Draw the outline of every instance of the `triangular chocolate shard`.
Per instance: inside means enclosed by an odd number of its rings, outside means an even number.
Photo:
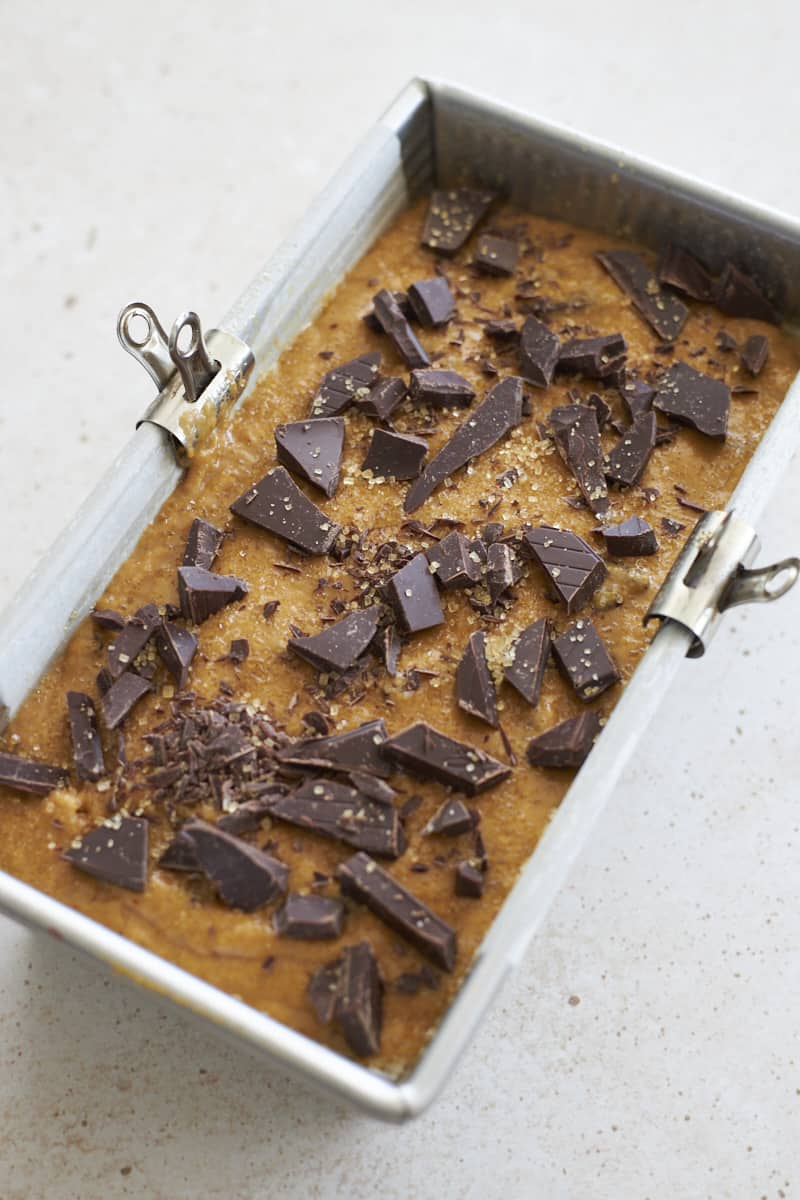
[[[464,860],[457,865],[455,875],[455,893],[460,896],[478,899],[482,897],[485,881],[485,872],[471,860]]]
[[[603,465],[603,455],[596,412],[591,407],[584,405],[569,405],[554,408],[548,417],[548,427],[551,432],[560,456],[573,475],[580,491],[592,511],[597,514],[602,514],[607,510],[609,503]]]
[[[115,680],[126,671],[154,635],[161,624],[162,618],[155,604],[150,603],[139,609],[130,620],[126,622],[125,626],[108,648],[108,669]]]
[[[620,680],[620,673],[599,633],[591,620],[581,618],[551,643],[555,661],[580,698],[585,701],[592,700]]]
[[[524,379],[540,387],[547,387],[551,383],[561,352],[561,341],[548,327],[533,316],[529,316],[524,323],[520,335],[519,355],[520,371]]]
[[[556,594],[564,603],[568,614],[579,612],[606,577],[607,571],[602,559],[584,540],[574,533],[548,526],[541,526],[524,532],[524,542],[533,557],[547,574],[550,583]]]
[[[348,772],[354,769],[382,777],[389,777],[392,769],[380,750],[387,739],[386,725],[382,719],[376,719],[338,734],[301,740],[278,752],[277,758],[285,764],[309,770],[326,770]]]
[[[423,722],[418,722],[390,738],[384,743],[383,752],[391,761],[403,769],[422,778],[433,778],[472,797],[497,786],[512,773],[510,767],[492,758],[480,749],[451,738]]]
[[[626,250],[598,252],[595,256],[617,285],[629,298],[640,314],[663,340],[672,341],[679,335],[689,315],[688,307],[672,293],[663,290],[657,278],[637,252]]]
[[[364,654],[376,633],[381,611],[380,606],[375,605],[368,608],[350,613],[341,620],[324,628],[320,633],[306,637],[296,637],[289,640],[288,648],[320,671],[346,671]]]
[[[708,437],[718,440],[724,440],[726,436],[730,402],[730,390],[722,380],[716,379],[694,369],[686,363],[678,362],[669,368],[660,379],[653,407],[682,424],[687,425]]]
[[[284,467],[280,466],[271,471],[230,506],[232,512],[249,522],[281,538],[300,550],[312,555],[322,555],[329,551],[341,528],[305,496]]]
[[[656,443],[657,426],[655,413],[651,411],[636,416],[631,426],[623,435],[609,454],[605,473],[608,481],[621,487],[632,487],[641,479]]]
[[[620,396],[627,408],[632,421],[642,413],[649,411],[656,393],[656,388],[642,380],[626,374],[624,379],[618,388]]]
[[[761,372],[767,360],[769,352],[769,341],[766,336],[759,334],[754,334],[747,338],[741,352],[741,360],[743,365],[751,375],[756,376]]]
[[[429,358],[406,317],[393,295],[385,289],[381,289],[373,298],[373,312],[382,330],[389,338],[398,354],[409,368],[425,367],[430,365]]]
[[[270,809],[272,817],[309,830],[379,856],[393,859],[399,857],[406,848],[405,835],[397,813],[391,805],[375,801],[344,784],[329,780],[317,778],[305,782],[290,795],[274,797]]]
[[[81,838],[79,844],[65,851],[62,857],[77,868],[97,879],[125,889],[141,892],[145,889],[147,878],[148,844],[148,821],[138,818],[114,817],[90,831]]]
[[[200,865],[195,852],[194,844],[189,837],[185,837],[180,830],[168,845],[160,857],[157,864],[159,868],[175,871],[183,871],[196,873],[201,871]]]
[[[577,717],[567,719],[532,739],[527,748],[528,761],[535,766],[565,768],[579,768],[588,755],[601,728],[600,716],[595,712],[587,712]]]
[[[192,621],[196,626],[229,604],[243,599],[248,593],[248,585],[236,576],[218,575],[200,567],[180,567],[178,571],[178,587],[181,612],[185,619]]]
[[[781,319],[774,307],[751,278],[738,269],[732,263],[728,263],[715,286],[713,302],[719,310],[728,315],[758,319],[779,325]]]
[[[143,676],[127,670],[101,697],[101,711],[106,729],[116,729],[127,717],[135,706],[151,689],[151,684]]]
[[[418,632],[442,623],[445,617],[440,603],[438,590],[425,554],[421,552],[390,578],[386,586],[386,593],[406,631],[410,633]]]
[[[449,256],[455,254],[469,238],[497,195],[489,190],[463,187],[432,192],[421,240],[423,245],[440,254]]]
[[[364,399],[377,381],[381,359],[380,352],[369,352],[331,369],[324,375],[317,392],[312,402],[310,414],[312,418],[337,416],[343,413],[354,403]]]
[[[472,633],[455,673],[456,696],[459,706],[465,711],[494,727],[498,726],[497,700],[495,686],[486,656],[486,637],[483,631]]]
[[[535,707],[538,702],[545,669],[550,650],[550,623],[548,619],[542,618],[523,629],[518,636],[512,648],[513,659],[504,671],[504,679],[514,687],[530,705]]]
[[[182,565],[200,567],[210,571],[224,539],[224,533],[202,518],[197,518],[192,523],[187,539]]]
[[[472,813],[462,801],[456,798],[445,801],[422,830],[422,835],[438,834],[453,836],[469,831],[475,826],[475,818]]]
[[[659,266],[659,281],[676,289],[696,300],[707,302],[712,300],[714,283],[712,277],[695,257],[683,248],[673,244],[668,246],[663,253]]]
[[[102,743],[100,737],[95,706],[92,698],[81,692],[67,691],[67,702],[70,730],[76,773],[81,780],[96,781],[105,774],[105,766]]]
[[[308,994],[318,1018],[324,1025],[336,1020],[349,1047],[357,1056],[366,1057],[379,1052],[382,1027],[382,1005],[383,985],[377,960],[370,944],[365,941],[346,947],[337,959],[318,968],[309,979]]]
[[[288,890],[288,866],[263,851],[199,819],[192,819],[183,826],[181,834],[191,842],[201,869],[214,886],[220,898],[226,905],[250,912],[276,899]]]
[[[179,689],[185,688],[188,680],[190,666],[198,647],[198,639],[192,632],[166,620],[156,635],[156,648],[165,666],[173,677]]]
[[[339,483],[344,437],[344,420],[340,418],[320,418],[277,425],[274,433],[278,461],[322,491],[330,498],[336,491]]]
[[[367,456],[361,464],[361,470],[371,472],[373,479],[392,479],[404,481],[416,478],[420,473],[422,462],[427,453],[428,447],[424,439],[414,436],[393,431],[376,428],[373,433]]]

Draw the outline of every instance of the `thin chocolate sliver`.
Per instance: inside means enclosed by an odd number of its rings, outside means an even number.
[[[520,372],[524,379],[540,387],[547,387],[551,383],[561,352],[561,341],[548,327],[533,316],[529,316],[524,323],[520,333],[519,360]]]
[[[689,426],[708,437],[718,440],[724,440],[726,436],[730,402],[730,390],[723,381],[711,377],[682,362],[678,362],[669,368],[659,380],[657,393],[653,403],[654,407],[676,421]]]
[[[430,366],[430,360],[406,317],[395,299],[389,291],[382,289],[373,298],[374,313],[383,331],[390,339],[396,351],[406,365],[411,368]]]
[[[752,334],[746,341],[741,353],[741,361],[748,372],[754,376],[759,374],[767,361],[769,350],[769,341],[766,336],[758,334]]]
[[[626,250],[596,252],[595,256],[617,285],[629,298],[639,313],[664,341],[673,341],[679,335],[689,315],[689,308],[672,293],[663,290],[656,276],[637,252]]]
[[[360,794],[356,789],[339,782],[318,778],[306,781],[288,796],[276,796],[271,804],[270,814],[275,818],[381,857],[395,859],[403,853],[406,847],[406,840],[398,814],[392,806]]]
[[[516,269],[519,253],[519,246],[518,242],[509,238],[484,234],[479,237],[473,263],[483,273],[491,275],[513,275]]]
[[[147,880],[148,844],[148,822],[140,818],[123,817],[113,818],[91,830],[81,838],[79,844],[71,847],[63,853],[62,857],[83,872],[101,881],[136,892],[144,892]]]
[[[421,239],[423,245],[440,254],[448,256],[455,254],[469,238],[495,198],[495,193],[484,189],[464,188],[432,191]]]
[[[162,618],[155,604],[150,603],[145,605],[136,612],[108,648],[108,667],[113,678],[117,678],[128,669],[154,635],[161,624]]]
[[[318,670],[343,672],[349,669],[366,651],[376,633],[380,614],[380,606],[375,605],[368,608],[349,613],[341,620],[324,628],[320,633],[306,637],[296,637],[289,640],[288,649],[307,661]]]
[[[445,590],[456,589],[472,586],[481,579],[481,563],[480,556],[462,532],[458,530],[453,530],[424,553],[439,583]]]
[[[81,780],[96,781],[105,774],[105,765],[102,744],[100,737],[95,706],[91,697],[82,692],[67,691],[67,704],[70,730],[76,773]]]
[[[550,650],[550,622],[546,617],[532,623],[521,631],[514,643],[512,662],[504,669],[504,679],[515,688],[533,708],[538,704],[544,673]]]
[[[178,588],[181,612],[185,619],[196,625],[200,624],[229,604],[243,599],[248,593],[248,585],[236,576],[219,575],[200,567],[180,567],[178,571]]]
[[[408,288],[408,300],[420,324],[425,328],[434,328],[447,324],[455,314],[455,302],[447,279],[439,275],[432,278],[417,281]]]
[[[713,299],[714,283],[711,275],[694,256],[680,246],[669,245],[664,252],[659,265],[659,281],[676,289],[688,296],[699,301],[708,302]]]
[[[330,499],[336,491],[339,483],[344,437],[344,420],[340,417],[327,417],[276,425],[274,433],[278,461],[286,467],[319,489]]]
[[[661,517],[661,524],[662,528],[667,534],[674,535],[682,531],[686,528],[686,525],[667,517]]]
[[[310,417],[315,418],[335,417],[342,414],[353,404],[363,400],[377,381],[381,360],[381,353],[372,351],[346,362],[330,370],[324,375],[311,405]]]
[[[444,802],[429,821],[422,831],[423,836],[434,834],[453,836],[468,832],[475,826],[475,819],[472,813],[461,800],[456,798]]]
[[[421,953],[443,969],[451,971],[456,963],[457,939],[455,930],[365,853],[359,852],[337,868],[337,877],[343,894],[361,902],[383,921],[402,935]]]
[[[224,539],[225,534],[203,518],[197,518],[192,522],[187,539],[182,562],[183,566],[200,567],[210,571]]]
[[[289,871],[285,864],[259,849],[201,820],[193,818],[182,827],[181,834],[191,843],[200,867],[212,884],[223,902],[231,907],[250,912],[276,899],[287,891]]]
[[[424,403],[436,408],[448,408],[452,406],[469,406],[476,394],[475,390],[465,378],[455,371],[447,369],[425,368],[411,371],[409,393],[412,401],[419,404]]]
[[[151,689],[151,684],[139,674],[128,671],[115,681],[101,697],[101,711],[106,729],[116,729],[125,720],[135,706]]]
[[[620,674],[592,620],[582,619],[576,622],[552,643],[554,659],[582,701],[591,701],[620,680]]]
[[[381,751],[394,763],[403,769],[423,779],[432,778],[472,797],[501,784],[511,773],[510,767],[494,759],[478,748],[451,738],[423,722],[418,722],[386,740]]]
[[[416,478],[419,474],[428,449],[427,443],[422,438],[393,431],[376,428],[373,433],[367,455],[361,465],[361,471],[371,471],[373,478],[405,481]]]
[[[405,630],[410,633],[418,632],[440,624],[444,621],[438,590],[425,554],[421,552],[390,578],[386,586],[387,595]]]
[[[727,315],[759,319],[776,325],[780,325],[780,316],[752,279],[729,262],[716,284],[714,295],[714,303],[718,309]]]
[[[563,721],[552,728],[535,737],[530,741],[526,752],[528,760],[532,766],[562,768],[579,768],[588,755],[601,728],[600,717],[596,712],[591,711]]]
[[[603,454],[596,412],[590,406],[573,404],[554,408],[548,417],[548,426],[560,456],[572,474],[585,501],[593,512],[602,515],[607,509],[609,504],[606,480],[603,468]]]
[[[657,426],[655,413],[651,411],[636,416],[630,427],[622,436],[609,455],[605,473],[609,482],[621,487],[632,487],[641,479],[656,443]]]
[[[302,940],[328,940],[337,938],[341,935],[344,923],[344,905],[337,899],[318,896],[289,893],[282,907],[277,910],[273,918],[273,926],[277,935]]]
[[[608,335],[581,339],[572,339],[561,344],[557,365],[557,370],[572,373],[578,373],[599,380],[605,379],[617,372],[623,364],[627,353],[627,343],[621,332]]]
[[[163,663],[174,679],[179,690],[185,688],[188,681],[190,666],[198,647],[198,639],[192,632],[171,622],[164,621],[156,636],[156,649]]]
[[[383,984],[375,955],[368,941],[346,947],[337,959],[318,968],[311,976],[307,989],[309,998],[319,1020],[324,1024],[336,1021],[351,1050],[360,1057],[367,1057],[378,1052],[381,1038]]]
[[[278,760],[285,764],[309,770],[327,770],[339,772],[362,771],[385,778],[391,774],[391,768],[382,753],[382,748],[387,739],[387,731],[383,719],[376,719],[338,734],[298,741],[278,753]]]
[[[231,505],[231,511],[245,520],[283,539],[296,548],[310,555],[321,555],[329,552],[340,531],[340,527],[305,496],[284,467],[280,466],[275,468]]]
[[[124,618],[117,612],[109,609],[103,610],[95,610],[91,611],[89,615],[95,623],[105,630],[119,632],[124,628],[126,623]]]
[[[69,775],[64,769],[24,758],[13,754],[0,752],[0,786],[38,796],[45,796],[55,789],[69,784]]]
[[[363,399],[356,402],[359,409],[367,415],[383,422],[387,422],[395,410],[407,396],[409,390],[404,380],[399,377],[387,377],[379,380]]]
[[[618,524],[601,527],[601,531],[610,554],[617,556],[629,556],[634,557],[655,554],[658,548],[655,532],[648,522],[636,515]]]
[[[553,589],[565,605],[568,614],[578,612],[588,601],[606,577],[607,571],[602,559],[582,538],[572,532],[547,526],[525,531],[524,542],[532,556],[546,573]]]
[[[498,726],[497,696],[493,679],[486,656],[486,635],[482,630],[470,635],[466,648],[456,670],[455,678],[456,696],[459,707],[493,727]]]
[[[522,380],[516,377],[508,377],[496,384],[463,424],[459,426],[410,487],[404,502],[404,510],[408,515],[418,509],[442,483],[474,458],[488,450],[522,421]]]

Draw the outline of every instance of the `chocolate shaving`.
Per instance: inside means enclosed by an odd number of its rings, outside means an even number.
[[[265,603],[262,610],[262,613],[265,620],[270,620],[280,605],[280,600],[270,600]]]
[[[530,741],[526,752],[528,760],[532,766],[558,768],[577,768],[581,766],[592,748],[601,727],[600,716],[595,712],[591,711],[563,721],[552,728],[535,737]]]
[[[741,353],[741,361],[746,370],[753,376],[759,375],[767,360],[769,352],[769,341],[766,336],[758,334],[752,334],[746,341]]]
[[[341,528],[305,496],[284,467],[275,468],[230,506],[232,512],[249,522],[281,538],[299,550],[312,555],[322,555],[330,550]]]
[[[472,797],[497,786],[511,774],[511,768],[497,761],[478,748],[451,738],[423,722],[418,722],[390,738],[383,744],[382,751],[385,756],[403,769],[421,778],[433,778]]]

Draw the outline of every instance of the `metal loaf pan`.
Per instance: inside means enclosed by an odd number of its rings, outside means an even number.
[[[608,235],[626,235],[654,248],[676,238],[715,269],[729,256],[754,275],[790,319],[800,315],[800,223],[575,134],[443,83],[413,80],[333,180],[292,236],[250,285],[220,326],[248,344],[256,355],[256,374],[264,373],[319,308],[325,296],[409,201],[434,183],[479,182],[501,187],[510,200],[539,214],[569,220]],[[207,1020],[242,1046],[382,1118],[399,1122],[421,1112],[439,1092],[507,973],[518,962],[611,795],[619,775],[693,643],[693,631],[674,621],[665,621],[621,697],[591,757],[576,778],[484,940],[461,989],[413,1072],[398,1082],[351,1061],[284,1026],[5,873],[0,873],[0,910],[64,940],[132,980]],[[167,439],[152,423],[143,423],[55,547],[0,620],[0,718],[11,716],[131,549],[181,475]],[[755,524],[772,489],[800,441],[800,384],[795,380],[729,504],[739,522]]]

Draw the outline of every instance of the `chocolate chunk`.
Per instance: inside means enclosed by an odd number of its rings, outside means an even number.
[[[157,864],[159,868],[170,870],[191,872],[198,873],[201,869],[195,851],[193,842],[179,831],[166,848],[159,859]]]
[[[521,577],[521,570],[513,550],[505,543],[496,540],[488,546],[487,555],[487,573],[486,578],[492,604],[508,596],[511,590]]]
[[[108,648],[108,667],[113,678],[117,678],[130,667],[134,660],[141,652],[160,626],[162,619],[156,605],[151,603],[140,608],[130,620],[126,622],[125,626]]]
[[[441,624],[444,620],[437,587],[424,553],[419,553],[390,578],[386,586],[387,596],[407,632],[414,633]]]
[[[512,662],[504,669],[504,679],[514,687],[530,705],[535,707],[538,703],[544,673],[550,649],[550,623],[548,619],[542,618],[523,629],[514,642]]]
[[[623,382],[618,389],[620,396],[627,408],[632,421],[640,414],[649,411],[656,393],[656,389],[640,379],[626,376]]]
[[[224,831],[199,819],[193,818],[182,827],[182,835],[192,844],[199,866],[215,888],[221,900],[229,906],[250,912],[276,899],[287,891],[289,871],[286,865],[263,851]]]
[[[101,696],[105,694],[113,684],[114,680],[108,668],[104,667],[96,674],[96,682],[98,690]]]
[[[581,618],[551,643],[556,662],[581,699],[585,701],[591,700],[620,680],[620,674],[603,641],[591,620]]]
[[[270,620],[271,618],[280,606],[280,600],[272,600],[265,603],[262,610],[262,614],[265,620]]]
[[[647,522],[636,515],[618,524],[605,526],[601,530],[609,553],[618,556],[642,556],[657,553],[658,547],[655,532]]]
[[[668,534],[673,535],[683,531],[686,527],[686,525],[667,517],[661,517],[661,523],[662,529]]]
[[[465,711],[494,727],[498,726],[497,696],[494,683],[486,655],[486,637],[484,632],[478,631],[470,636],[465,650],[456,670],[455,679],[456,695],[459,706]]]
[[[659,381],[657,394],[653,402],[655,408],[677,421],[693,428],[711,438],[722,440],[726,438],[730,398],[730,391],[724,382],[704,374],[682,362],[678,362],[668,369]]]
[[[596,412],[586,405],[569,405],[554,408],[548,417],[548,425],[562,460],[574,476],[579,489],[586,502],[594,513],[601,514],[607,510],[609,504],[606,481],[603,466],[603,455]]]
[[[611,418],[611,407],[596,393],[591,393],[586,399],[586,405],[594,410],[598,422],[598,426],[601,431]]]
[[[180,567],[178,571],[178,588],[181,611],[184,618],[196,624],[200,624],[229,604],[243,599],[248,593],[248,585],[236,576],[219,575],[200,567]]]
[[[305,496],[283,466],[275,468],[231,505],[231,511],[251,523],[283,539],[298,549],[312,555],[327,554],[340,532],[340,527]]]
[[[463,533],[458,530],[453,530],[434,546],[425,552],[428,561],[440,585],[447,590],[472,586],[481,579],[481,561],[479,556]]]
[[[367,797],[385,806],[392,806],[398,794],[395,789],[379,778],[359,771],[352,771],[348,773],[353,787]]]
[[[66,770],[12,754],[0,752],[0,786],[43,797],[55,789],[69,785],[69,776]]]
[[[478,899],[482,897],[485,879],[485,873],[471,861],[465,860],[456,865],[455,878],[455,893],[460,896]]]
[[[442,482],[477,456],[488,450],[522,421],[522,381],[515,377],[508,377],[496,384],[463,424],[459,426],[430,462],[425,467],[421,475],[411,486],[405,498],[404,509],[407,515],[420,507]]]
[[[87,694],[74,691],[67,691],[67,702],[71,739],[77,776],[82,780],[95,781],[105,774],[105,764],[94,702]]]
[[[689,315],[688,307],[673,294],[662,289],[657,278],[644,261],[636,252],[624,250],[598,252],[595,256],[617,285],[630,299],[636,309],[662,339],[672,341],[679,335]]]
[[[275,801],[276,797],[283,794],[281,787],[276,787],[275,791],[269,791],[257,798],[240,803],[234,811],[223,813],[217,821],[217,828],[238,837],[246,833],[255,833],[260,830],[263,820],[270,814],[272,805]]]
[[[464,377],[452,370],[429,368],[411,371],[409,395],[415,403],[425,403],[437,408],[445,408],[453,406],[468,406],[476,395],[475,389]]]
[[[349,1047],[355,1054],[364,1057],[377,1053],[380,1048],[382,1024],[382,1000],[383,986],[376,958],[369,943],[364,941],[355,945],[346,947],[340,957],[316,970],[309,981],[308,995],[319,1019],[324,1025],[336,1020]]]
[[[551,383],[561,352],[561,344],[559,338],[545,325],[530,315],[524,323],[520,335],[520,348],[519,357],[520,371],[524,379],[540,387],[547,387]]]
[[[156,636],[156,649],[165,666],[172,676],[179,689],[185,688],[188,681],[190,666],[198,647],[198,640],[194,633],[166,620],[159,629]]]
[[[603,336],[580,339],[572,339],[561,344],[557,365],[558,370],[570,373],[578,373],[597,379],[605,379],[619,370],[624,363],[627,352],[627,343],[621,332]]]
[[[455,302],[447,279],[442,276],[436,276],[432,278],[417,281],[408,288],[408,300],[420,324],[426,328],[438,327],[447,324],[455,314]]]
[[[311,770],[326,770],[348,772],[354,769],[385,778],[391,774],[391,769],[380,750],[387,739],[386,725],[382,719],[367,722],[353,729],[325,737],[305,739],[294,743],[278,753],[278,760],[285,764]]]
[[[381,358],[380,352],[369,352],[330,370],[324,375],[311,405],[310,417],[315,418],[335,417],[342,414],[355,402],[363,400],[377,381]]]
[[[383,422],[388,421],[393,412],[402,402],[408,394],[408,389],[404,380],[399,377],[387,377],[380,380],[363,399],[356,402],[359,409],[367,415]]]
[[[289,893],[283,906],[275,912],[272,925],[278,935],[303,940],[330,940],[340,936],[343,929],[345,913],[343,903],[333,898],[327,898],[315,895],[303,895],[295,893]]]
[[[192,522],[187,539],[182,562],[182,566],[199,567],[210,571],[224,539],[224,533],[202,518],[197,518]]]
[[[287,648],[321,671],[347,671],[365,653],[376,632],[381,610],[377,604],[368,608],[349,613],[341,620],[324,628],[319,634],[305,637],[295,637],[289,640]]]
[[[460,799],[451,799],[442,804],[427,824],[422,831],[423,836],[433,834],[440,834],[453,836],[469,831],[474,827],[475,821],[472,813]]]
[[[118,817],[109,820],[85,834],[77,846],[73,845],[61,857],[83,872],[101,881],[133,891],[144,892],[147,880],[148,844],[148,822],[142,818]]]
[[[397,813],[392,806],[362,795],[355,789],[338,782],[317,778],[305,782],[288,796],[276,796],[271,805],[271,816],[382,857],[395,859],[406,849],[405,835]]]
[[[344,435],[344,420],[340,417],[326,417],[277,425],[274,432],[278,461],[319,489],[329,498],[333,496],[339,484]]]
[[[101,710],[105,726],[109,729],[116,729],[127,717],[138,701],[152,689],[150,683],[140,675],[132,672],[126,672],[101,696]]]
[[[731,316],[759,319],[778,325],[780,324],[780,317],[771,303],[764,295],[752,279],[729,262],[717,282],[714,295],[714,303],[719,310]]]
[[[758,375],[766,363],[769,351],[769,342],[766,336],[758,334],[754,334],[747,339],[741,353],[741,362],[751,375]]]
[[[396,351],[406,365],[411,368],[429,366],[430,360],[411,326],[409,321],[390,292],[383,288],[373,298],[374,313],[383,331],[390,339]]]
[[[405,770],[421,778],[433,778],[472,797],[497,786],[511,774],[511,768],[491,757],[481,750],[466,743],[456,741],[423,722],[418,722],[386,740],[381,751],[393,762]]]
[[[443,969],[451,971],[455,963],[457,948],[456,931],[365,853],[359,852],[337,868],[337,877],[343,894],[360,901],[388,925],[407,939],[417,950]]]
[[[664,252],[659,265],[659,277],[660,281],[699,301],[708,302],[712,300],[714,285],[712,277],[697,259],[686,250],[676,245],[669,245]]]
[[[124,628],[126,623],[124,618],[117,611],[106,609],[108,610],[92,610],[89,614],[93,621],[103,629],[118,632]]]
[[[532,739],[527,748],[528,761],[534,766],[564,768],[579,768],[590,752],[601,727],[599,714],[590,710],[577,717],[567,719]]]
[[[488,234],[484,234],[479,237],[473,264],[482,272],[492,275],[513,275],[516,269],[519,253],[519,246],[517,242],[511,239]]]
[[[377,428],[373,432],[368,454],[360,466],[362,471],[371,471],[374,478],[404,480],[414,479],[419,475],[422,463],[428,449],[427,443],[421,438]]]
[[[524,532],[524,543],[533,557],[546,573],[557,595],[564,603],[568,614],[578,612],[588,601],[606,577],[607,573],[604,563],[594,550],[579,536],[568,531],[548,526],[542,526]]]
[[[738,341],[727,330],[720,328],[715,336],[715,345],[724,353],[732,352],[738,350]]]
[[[244,638],[232,640],[227,654],[219,661],[227,661],[237,666],[243,664],[249,656],[250,647],[248,639]]]
[[[513,319],[489,320],[484,327],[484,332],[487,337],[499,344],[509,344],[517,340],[520,335],[520,331]]]
[[[440,254],[448,256],[455,254],[467,241],[495,198],[495,193],[483,189],[458,188],[445,190],[433,190],[421,239],[423,245]]]
[[[655,445],[657,428],[655,412],[650,411],[637,416],[630,427],[623,435],[609,454],[605,473],[608,481],[621,487],[632,487],[640,480]]]

